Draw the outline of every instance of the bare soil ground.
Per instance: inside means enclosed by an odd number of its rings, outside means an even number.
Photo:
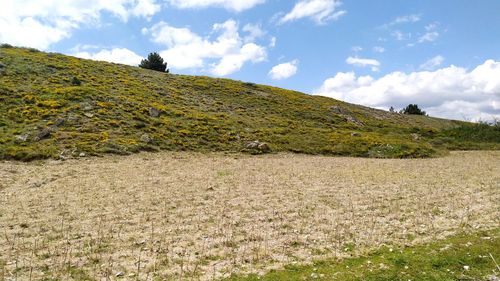
[[[47,161],[28,163],[0,162],[0,280],[78,279],[113,280],[215,279],[235,273],[262,272],[291,263],[306,263],[314,259],[359,255],[383,245],[399,245],[425,242],[441,238],[463,229],[486,229],[500,226],[500,152],[456,152],[445,158],[405,160],[383,160],[282,154],[261,156],[181,153],[140,154],[126,157],[111,156],[64,161]]]

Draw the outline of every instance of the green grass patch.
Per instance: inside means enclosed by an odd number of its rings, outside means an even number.
[[[263,280],[267,281],[284,280],[341,280],[345,281],[356,280],[385,280],[390,281],[399,280],[403,281],[414,280],[443,281],[450,280],[487,280],[491,275],[500,276],[500,270],[492,259],[500,260],[500,228],[471,234],[461,234],[429,244],[398,249],[387,247],[382,248],[365,257],[350,258],[340,261],[334,260],[318,261],[311,265],[303,266],[286,266],[284,270],[272,271],[262,276],[253,275],[247,276],[235,276],[224,280],[227,281],[244,281]]]

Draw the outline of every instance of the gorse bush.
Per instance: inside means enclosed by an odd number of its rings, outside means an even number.
[[[73,77],[71,80],[71,84],[75,86],[80,86],[82,82],[81,81],[81,80],[76,77]]]
[[[149,54],[147,59],[142,60],[140,64],[139,63],[139,67],[147,69],[155,70],[156,71],[165,72],[169,73],[169,71],[167,68],[167,64],[164,60],[158,53],[154,52]]]

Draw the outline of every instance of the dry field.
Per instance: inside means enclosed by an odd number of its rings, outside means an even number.
[[[262,156],[180,153],[141,154],[125,157],[111,156],[64,161],[46,161],[30,163],[0,162],[0,280],[80,279],[111,280],[119,279],[160,280],[205,280],[227,276],[232,273],[261,272],[290,263],[301,263],[317,259],[362,254],[381,245],[396,245],[425,242],[443,237],[462,229],[483,229],[500,226],[500,152],[456,152],[445,158],[412,160],[382,160],[281,154]]]

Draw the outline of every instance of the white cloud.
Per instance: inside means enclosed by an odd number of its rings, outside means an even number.
[[[436,31],[431,31],[426,33],[420,37],[419,36],[418,42],[420,43],[429,42],[433,42],[438,39],[440,34]]]
[[[441,66],[444,61],[444,57],[440,55],[439,55],[430,59],[421,65],[420,64],[420,69],[427,70],[433,70],[438,67]]]
[[[347,64],[356,66],[360,67],[364,67],[371,66],[372,71],[378,71],[381,64],[380,63],[380,62],[374,59],[370,59],[355,57],[349,57],[345,60]]]
[[[182,9],[193,8],[221,7],[232,11],[239,12],[252,8],[257,5],[265,2],[265,0],[168,0],[169,3],[174,6]]]
[[[150,29],[143,29],[142,33],[146,35],[151,32],[153,42],[171,47],[181,45],[186,45],[195,43],[200,44],[203,40],[200,36],[194,33],[188,28],[181,28],[173,27],[164,22],[159,22]]]
[[[378,108],[383,108],[387,109],[391,106],[401,108],[411,103],[416,103],[433,116],[456,119],[487,120],[495,117],[500,119],[500,62],[489,60],[471,70],[459,67],[451,66],[433,71],[413,72],[408,74],[400,72],[390,73],[378,79],[368,76],[357,77],[353,72],[345,73],[339,73],[333,77],[326,80],[320,88],[314,94],[326,96],[350,102]]]
[[[111,0],[107,1],[97,0],[76,1],[56,0],[25,0],[21,1],[15,0],[2,0],[2,7],[0,10],[0,42],[43,49],[47,49],[52,44],[61,41],[62,39],[70,37],[73,30],[86,25],[99,23],[102,11],[110,13],[126,22],[130,16],[149,17],[159,11],[160,7],[155,0]]]
[[[374,48],[373,46],[373,51],[377,53],[384,53],[386,51],[385,48],[379,46],[375,46]]]
[[[268,74],[273,80],[280,80],[289,78],[293,76],[297,73],[299,60],[294,60],[289,62],[280,64],[273,67]]]
[[[431,23],[425,26],[425,28],[427,31],[431,31],[437,29],[438,25],[439,27],[439,22],[435,22]]]
[[[274,37],[271,37],[269,45],[269,47],[273,48],[275,47],[277,42],[277,38],[273,36]]]
[[[284,23],[297,20],[304,18],[310,18],[318,24],[323,24],[329,21],[334,20],[338,20],[342,16],[348,12],[344,10],[337,11],[337,8],[343,4],[340,0],[301,0],[296,3],[292,10],[280,19],[279,23],[283,24]]]
[[[364,49],[360,46],[353,46],[352,48],[351,46],[351,51],[352,51],[356,53],[361,51]]]
[[[401,41],[408,39],[410,39],[412,37],[411,33],[402,33],[401,31],[397,30],[391,33],[391,34],[396,40]]]
[[[437,29],[439,25],[438,21],[425,26],[426,32],[427,33],[425,33],[419,37],[417,43],[433,42],[437,40],[439,38],[440,34],[437,30]],[[411,44],[408,45],[411,47],[415,45],[415,43]]]
[[[144,17],[148,18],[161,10],[161,6],[162,5],[156,4],[156,0],[137,0],[137,3],[135,7],[131,9],[131,14],[138,17]]]
[[[267,33],[263,30],[262,30],[261,26],[256,24],[247,24],[241,29],[249,34],[244,38],[245,42],[252,42],[259,38],[263,37]]]
[[[86,51],[73,54],[74,56],[86,59],[90,59],[94,60],[111,62],[137,66],[143,58],[132,51],[125,48],[113,48],[115,49],[108,50],[104,49],[96,53],[91,53]]]
[[[208,71],[215,75],[221,76],[225,76],[240,70],[243,65],[247,62],[257,63],[267,59],[267,49],[249,40],[257,38],[242,38],[239,33],[239,28],[237,22],[233,20],[229,20],[223,23],[213,25],[212,34],[219,34],[217,38],[213,39],[207,37],[203,37],[186,28],[173,27],[163,21],[148,29],[143,29],[143,34],[147,34],[151,35],[153,41],[168,48],[160,52],[161,56],[167,61],[172,68],[177,69],[204,68],[209,67]]]
[[[264,61],[268,57],[264,48],[253,43],[249,43],[242,46],[238,53],[225,55],[219,62],[214,65],[211,71],[213,75],[221,76],[225,76],[233,73],[241,69],[245,62],[250,61],[255,63]]]
[[[395,19],[391,22],[382,26],[385,28],[386,28],[397,25],[407,23],[412,23],[419,22],[421,19],[421,15],[417,14],[412,14],[410,15],[400,16]]]

